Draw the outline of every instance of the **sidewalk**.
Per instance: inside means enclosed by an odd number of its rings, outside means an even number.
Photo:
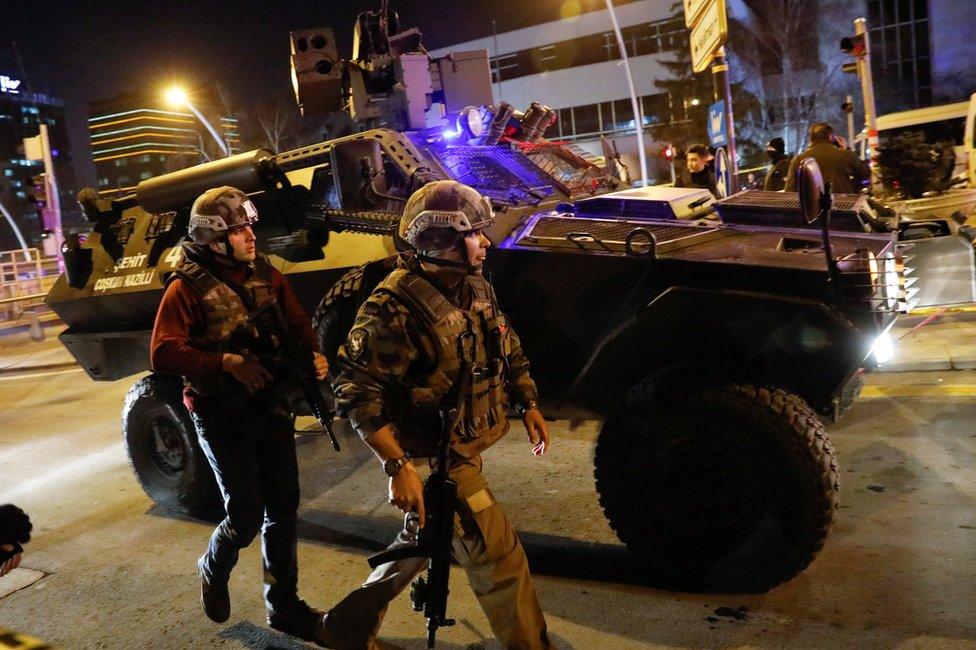
[[[946,312],[936,317],[931,313],[900,317],[891,332],[895,344],[894,357],[879,368],[879,372],[898,372],[964,370],[976,370],[976,309]],[[66,328],[63,324],[55,323],[44,327],[45,340],[38,342],[32,341],[27,331],[5,332],[0,336],[0,375],[7,373],[61,369],[75,365],[75,360],[56,337]],[[930,317],[931,321],[922,325]]]
[[[14,373],[62,369],[77,366],[75,359],[60,342],[57,337],[67,327],[58,321],[43,327],[44,341],[32,341],[29,332],[25,329],[13,330],[5,329],[0,336],[0,375]]]

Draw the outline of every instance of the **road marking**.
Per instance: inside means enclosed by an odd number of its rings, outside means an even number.
[[[83,369],[79,367],[75,367],[67,369],[36,373],[24,374],[16,374],[12,373],[8,376],[4,376],[0,375],[0,382],[5,381],[10,381],[22,379],[44,377],[82,371]]]
[[[976,397],[976,385],[968,384],[940,384],[938,385],[911,385],[889,386],[865,386],[861,393],[861,397],[866,398],[925,397]]]

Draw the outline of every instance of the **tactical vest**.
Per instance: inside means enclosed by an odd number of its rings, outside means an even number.
[[[469,309],[458,308],[424,277],[399,267],[378,285],[377,290],[392,294],[420,321],[434,345],[436,353],[432,370],[421,373],[410,373],[404,378],[407,392],[404,408],[397,418],[402,438],[425,441],[424,448],[429,450],[432,441],[436,446],[436,438],[430,430],[423,431],[411,430],[418,422],[425,422],[423,415],[437,409],[445,395],[457,381],[461,365],[459,342],[465,333],[473,334],[473,350],[467,349],[472,363],[472,375],[467,393],[464,397],[462,418],[457,430],[452,433],[452,450],[465,457],[475,456],[501,438],[508,430],[506,395],[507,359],[509,352],[508,330],[504,315],[498,310],[491,285],[479,276],[468,276],[467,281],[473,295]]]
[[[236,336],[244,336],[257,339],[261,334],[255,324],[249,319],[250,310],[237,293],[205,267],[185,259],[174,275],[183,279],[201,297],[206,317],[206,328],[202,333],[194,335],[188,342],[192,347],[206,351],[231,351],[231,339]],[[266,257],[259,254],[254,261],[254,271],[242,286],[250,297],[253,305],[259,305],[274,297],[272,268]],[[240,384],[224,373],[211,377],[183,377],[184,384],[199,395],[212,396],[228,392],[241,393]]]

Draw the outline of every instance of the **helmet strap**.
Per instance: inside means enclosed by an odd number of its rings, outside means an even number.
[[[461,253],[462,261],[460,262],[432,256],[418,250],[416,254],[418,259],[436,266],[463,269],[470,275],[475,274],[477,269],[471,262],[465,243],[466,233],[461,233],[458,238],[454,248]]]

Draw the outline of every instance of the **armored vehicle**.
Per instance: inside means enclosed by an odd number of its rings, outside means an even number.
[[[863,197],[837,195],[830,229],[806,220],[797,194],[748,191],[714,203],[707,191],[649,187],[619,190],[615,179],[565,146],[543,142],[474,146],[385,130],[373,130],[283,154],[259,150],[141,182],[133,195],[107,202],[86,193],[80,197],[93,226],[87,240],[66,250],[66,270],[46,300],[69,326],[60,339],[94,380],[112,380],[148,370],[148,340],[165,279],[178,261],[192,200],[206,188],[229,183],[250,193],[260,209],[259,239],[315,319],[326,353],[333,358],[359,303],[390,267],[396,247],[392,234],[405,196],[430,179],[453,178],[474,186],[493,199],[499,216],[489,234],[496,247],[487,270],[533,362],[533,373],[553,414],[583,410],[605,420],[594,454],[596,487],[608,519],[620,538],[651,570],[668,572],[694,585],[761,590],[788,579],[806,567],[825,542],[837,503],[839,470],[822,421],[835,416],[845,383],[866,364],[903,306],[905,276],[892,233],[872,233]],[[149,496],[161,504],[190,513],[204,513],[217,504],[214,482],[181,402],[179,379],[151,373],[134,384],[123,407],[124,438],[135,473]]]
[[[337,61],[331,29],[292,33],[293,78],[302,111],[345,109],[365,127],[380,127],[283,153],[258,150],[142,181],[131,195],[107,201],[88,189],[78,196],[92,227],[85,241],[68,240],[64,272],[46,300],[69,327],[60,338],[93,380],[114,380],[148,370],[150,332],[167,277],[179,261],[193,199],[208,188],[229,184],[247,192],[259,207],[258,243],[285,274],[314,321],[326,354],[333,360],[361,302],[390,269],[397,249],[395,226],[407,196],[431,179],[454,179],[474,187],[492,200],[498,217],[487,234],[495,245],[486,270],[526,349],[549,414],[587,414],[605,421],[594,452],[596,489],[610,524],[646,569],[691,587],[762,590],[792,578],[812,561],[829,533],[838,499],[838,466],[823,424],[843,409],[847,384],[859,369],[873,363],[908,292],[896,235],[883,229],[862,196],[834,196],[834,211],[817,203],[816,183],[804,184],[805,194],[746,191],[715,203],[707,190],[623,186],[607,164],[598,166],[572,147],[543,139],[556,112],[536,102],[522,114],[505,104],[474,109],[492,100],[487,52],[465,52],[432,61],[415,30],[399,31],[395,14],[386,9],[359,17],[351,60]],[[124,437],[135,474],[153,501],[197,515],[219,506],[214,482],[182,402],[180,379],[151,373],[131,387],[123,408]],[[426,124],[435,104],[456,121],[458,128]]]

